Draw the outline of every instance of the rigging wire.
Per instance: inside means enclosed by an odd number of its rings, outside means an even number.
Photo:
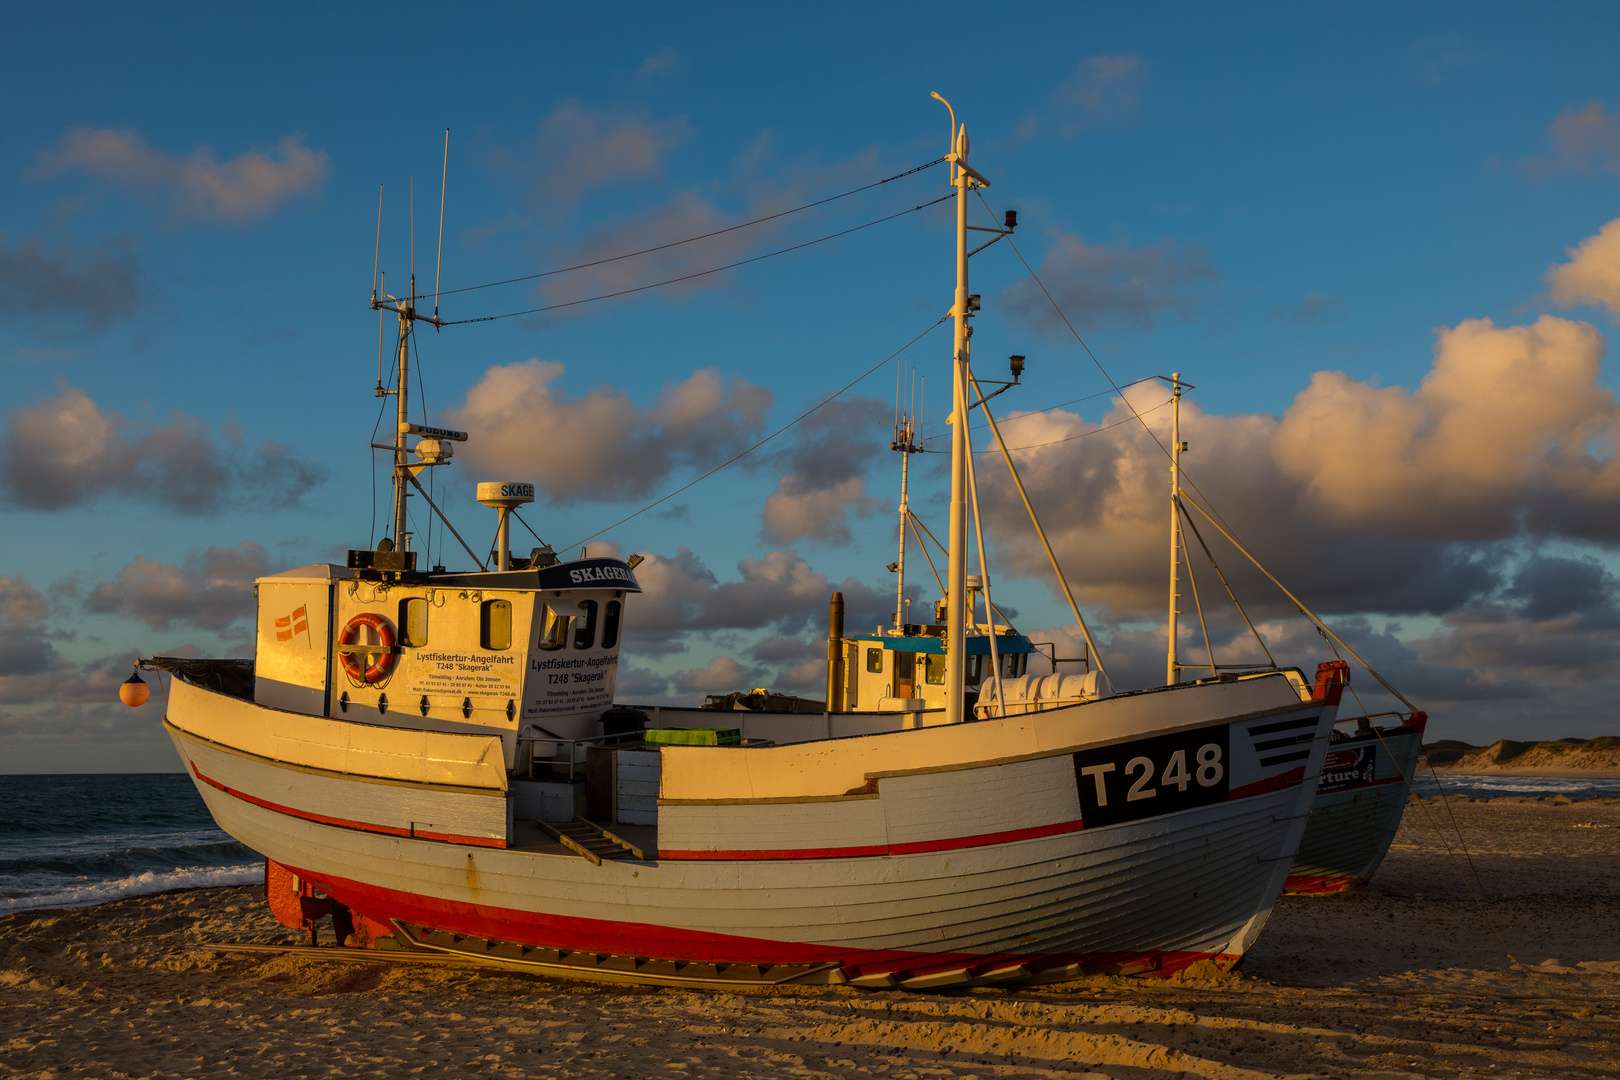
[[[922,210],[955,197],[948,194],[938,198],[835,233],[713,268],[682,275],[652,283],[579,299],[496,315],[456,320],[447,320],[440,324],[446,326],[480,323],[568,308],[602,300],[629,295],[672,284],[688,281],[761,261],[855,233]]]
[[[543,539],[528,524],[517,512],[513,507],[512,514],[535,539],[544,547],[549,547]]]
[[[709,471],[614,523],[564,547],[563,551],[581,545],[635,518],[714,475],[785,432],[833,401],[920,341],[952,316],[947,313],[892,353],[876,363],[836,391],[766,436]]]
[[[442,291],[435,296],[445,296],[544,278],[578,270],[591,268],[665,250],[725,234],[788,216],[833,202],[931,168],[945,161],[943,157],[884,179],[796,207],[695,236],[613,256],[560,268],[483,284]]]

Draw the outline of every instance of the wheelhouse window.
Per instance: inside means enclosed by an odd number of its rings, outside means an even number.
[[[577,617],[560,615],[549,605],[544,605],[539,634],[536,643],[536,648],[545,651],[555,651],[563,648],[568,642],[569,628]]]
[[[867,648],[866,653],[866,671],[870,673],[882,673],[884,669],[883,658],[883,650],[879,648]]]
[[[582,614],[574,632],[573,647],[577,650],[587,650],[594,647],[597,629],[598,601],[586,599],[578,604]]]
[[[941,654],[924,654],[924,677],[927,684],[940,685],[944,684],[946,672],[946,657]]]
[[[601,646],[605,649],[611,649],[617,646],[620,626],[621,612],[621,602],[617,600],[607,601],[604,612]]]
[[[481,647],[493,651],[504,651],[510,649],[512,640],[512,606],[510,601],[504,600],[483,601],[481,613]]]
[[[984,662],[987,658],[981,655],[972,655],[965,658],[964,672],[965,684],[970,685],[977,685],[981,680]]]
[[[400,644],[409,647],[419,647],[427,644],[428,601],[422,597],[413,597],[400,600],[398,610],[398,624],[400,632]]]
[[[1011,678],[1018,677],[1024,674],[1027,668],[1028,654],[1018,653],[1008,653],[1000,656],[1001,668],[1004,677]]]

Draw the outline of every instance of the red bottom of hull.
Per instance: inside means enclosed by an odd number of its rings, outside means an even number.
[[[1341,875],[1290,875],[1285,884],[1284,893],[1294,895],[1305,895],[1338,893],[1367,883],[1367,878]]]
[[[846,979],[892,975],[899,981],[967,968],[974,973],[1021,967],[1020,979],[1036,979],[1071,968],[1070,976],[1096,974],[1172,976],[1202,961],[1211,961],[1221,970],[1232,970],[1242,957],[1226,953],[1178,951],[1124,951],[1100,953],[930,953],[901,950],[868,950],[729,935],[663,926],[561,916],[453,901],[397,891],[337,877],[315,878],[295,868],[287,868],[349,909],[355,918],[357,944],[368,947],[381,938],[396,937],[393,919],[457,934],[522,945],[710,964],[811,965],[839,964]]]

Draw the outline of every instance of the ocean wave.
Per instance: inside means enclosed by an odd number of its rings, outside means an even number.
[[[264,866],[262,862],[214,867],[197,867],[145,872],[109,880],[84,880],[41,883],[36,891],[21,895],[0,896],[0,913],[52,908],[81,907],[133,896],[145,895],[180,888],[257,884],[263,881]]]
[[[1428,798],[1440,793],[1450,795],[1465,795],[1472,798],[1521,797],[1551,797],[1562,795],[1575,799],[1598,797],[1620,797],[1620,779],[1546,776],[1507,776],[1484,774],[1442,774],[1438,784],[1432,776],[1419,773],[1412,781],[1417,791]]]

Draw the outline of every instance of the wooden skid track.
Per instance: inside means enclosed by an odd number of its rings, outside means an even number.
[[[816,964],[721,964],[683,961],[524,945],[431,929],[395,919],[396,937],[402,945],[485,965],[549,975],[619,983],[644,983],[705,989],[836,984],[845,982],[839,962]]]

